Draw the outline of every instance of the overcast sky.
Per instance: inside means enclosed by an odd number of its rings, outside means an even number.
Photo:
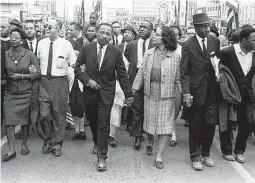
[[[103,7],[114,8],[125,8],[129,9],[130,13],[132,10],[132,4],[133,0],[102,0],[103,2]],[[74,5],[79,5],[81,4],[81,0],[65,0],[67,6],[69,7],[65,10],[68,11],[69,18],[72,18],[73,16],[73,9]],[[57,2],[57,11],[60,16],[63,16],[64,8],[64,0],[56,0]],[[206,2],[206,0],[197,0],[197,3],[198,7],[203,6],[205,6]],[[93,0],[84,0],[87,1],[93,1]],[[94,0],[94,1],[96,4],[96,0]],[[85,8],[86,10],[86,7]]]

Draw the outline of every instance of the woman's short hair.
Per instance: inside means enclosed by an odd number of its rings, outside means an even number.
[[[22,29],[18,27],[17,27],[13,29],[12,29],[10,33],[10,35],[14,32],[19,32],[21,37],[21,39],[26,39],[27,36],[26,35],[25,31]]]
[[[175,33],[171,28],[167,26],[163,26],[162,29],[162,40],[165,45],[166,49],[170,51],[175,51],[177,48],[177,44],[178,44]]]

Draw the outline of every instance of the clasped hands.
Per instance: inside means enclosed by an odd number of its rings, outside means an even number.
[[[193,101],[193,96],[192,96],[189,94],[185,94],[183,97],[183,101],[186,107],[190,107],[192,105]]]
[[[11,78],[15,81],[23,79],[23,74],[21,73],[10,73],[9,78]],[[37,71],[36,67],[34,65],[30,65],[29,68],[29,73],[36,73]]]

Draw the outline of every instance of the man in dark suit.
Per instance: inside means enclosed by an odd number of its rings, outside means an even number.
[[[149,49],[153,47],[152,42],[153,42],[151,38],[150,37],[153,30],[153,25],[151,22],[147,21],[142,21],[139,28],[139,39],[127,44],[126,49],[124,55],[130,63],[128,72],[129,76],[130,83],[133,84],[133,82],[138,71],[141,66],[143,57],[145,52]],[[143,125],[143,93],[143,89],[137,91],[134,96],[135,100],[134,104],[132,107],[132,112],[129,112],[127,117],[131,124],[132,123],[130,131],[131,131],[130,135],[135,138],[134,148],[138,151],[141,147],[141,141]]]
[[[7,75],[3,74],[5,69],[5,52],[11,48],[10,37],[10,24],[7,22],[1,21],[1,55],[1,115],[1,124],[3,123],[4,115],[3,105],[4,97],[5,84],[6,80],[6,76]]]
[[[255,70],[255,29],[251,27],[247,27],[242,29],[240,33],[240,43],[235,44],[229,47],[222,49],[220,53],[220,63],[227,67],[230,70],[234,77],[238,86],[242,99],[241,104],[234,106],[237,110],[237,114],[238,134],[237,134],[235,147],[234,149],[235,159],[232,154],[231,129],[232,124],[228,124],[228,130],[221,132],[220,130],[221,149],[224,158],[229,161],[234,161],[236,159],[239,163],[244,163],[245,160],[243,154],[246,148],[246,142],[249,136],[253,129],[254,121],[253,111],[254,109],[253,104],[254,100],[252,86],[252,80],[254,76]]]
[[[206,13],[201,13],[193,16],[193,21],[196,35],[187,40],[183,45],[181,65],[181,80],[183,95],[183,100],[187,107],[188,119],[190,123],[189,128],[189,140],[190,156],[194,170],[202,170],[203,168],[201,161],[201,155],[204,164],[209,167],[214,167],[214,162],[210,157],[210,150],[213,140],[215,132],[215,127],[218,120],[218,112],[220,92],[213,67],[210,60],[212,53],[218,57],[220,52],[220,42],[216,37],[209,35],[209,19]]]
[[[116,77],[116,73],[126,98],[126,102],[129,106],[133,101],[132,92],[131,87],[122,57],[121,51],[109,44],[112,33],[112,26],[106,23],[101,23],[97,29],[97,43],[85,45],[81,48],[76,65],[76,74],[78,79],[83,83],[84,87],[83,91],[84,103],[86,110],[86,116],[90,123],[90,127],[92,132],[94,145],[93,153],[97,153],[98,161],[98,171],[106,171],[106,162],[108,147],[108,140],[110,129],[110,114],[113,104],[115,93]],[[80,66],[85,64],[86,72],[82,72]]]
[[[35,24],[31,22],[26,22],[24,28],[27,38],[23,40],[23,47],[31,51],[37,56],[37,51],[39,41],[43,38],[36,38],[35,32],[36,34]],[[31,123],[33,128],[35,129],[35,125],[38,119],[39,111],[39,80],[35,80],[32,84],[32,90],[31,109]]]

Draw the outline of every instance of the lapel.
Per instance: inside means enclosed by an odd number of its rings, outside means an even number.
[[[152,38],[151,40],[150,38],[148,49],[150,49],[154,47],[153,42]]]
[[[255,65],[255,52],[254,50],[252,57],[252,67],[254,67]]]
[[[23,40],[22,44],[24,48],[30,50],[29,46],[26,39],[23,39]]]
[[[137,50],[138,46],[138,40],[135,40],[133,43],[134,57],[135,66],[137,66],[138,52]]]
[[[211,35],[207,36],[207,52],[206,59],[210,58],[210,55],[213,49],[213,45],[212,47],[213,44],[211,36],[209,36]]]
[[[237,66],[242,74],[245,75],[242,68],[238,58],[235,52],[234,46],[232,46],[230,47],[231,51],[233,60],[235,61]]]
[[[99,70],[98,60],[96,59],[98,59],[97,56],[97,42],[93,43],[92,44],[92,50],[91,48],[92,52],[93,59]]]
[[[110,46],[109,43],[105,51],[104,58],[103,58],[100,70],[101,70],[106,61],[107,61],[110,54],[109,55],[110,49],[109,48]]]
[[[151,72],[153,64],[155,54],[156,48],[154,48],[154,49],[149,51],[148,54],[148,58],[149,58],[147,62],[143,64],[148,64],[148,72],[149,70],[147,77],[150,77],[151,76]],[[150,78],[146,78],[149,80],[150,80]],[[146,70],[146,67],[145,68]]]
[[[201,55],[202,56],[204,57],[201,46],[200,45],[196,37],[196,35],[191,39],[193,39],[192,43],[193,41],[195,45],[194,45],[196,49]],[[207,42],[208,42],[208,41],[207,40]]]

